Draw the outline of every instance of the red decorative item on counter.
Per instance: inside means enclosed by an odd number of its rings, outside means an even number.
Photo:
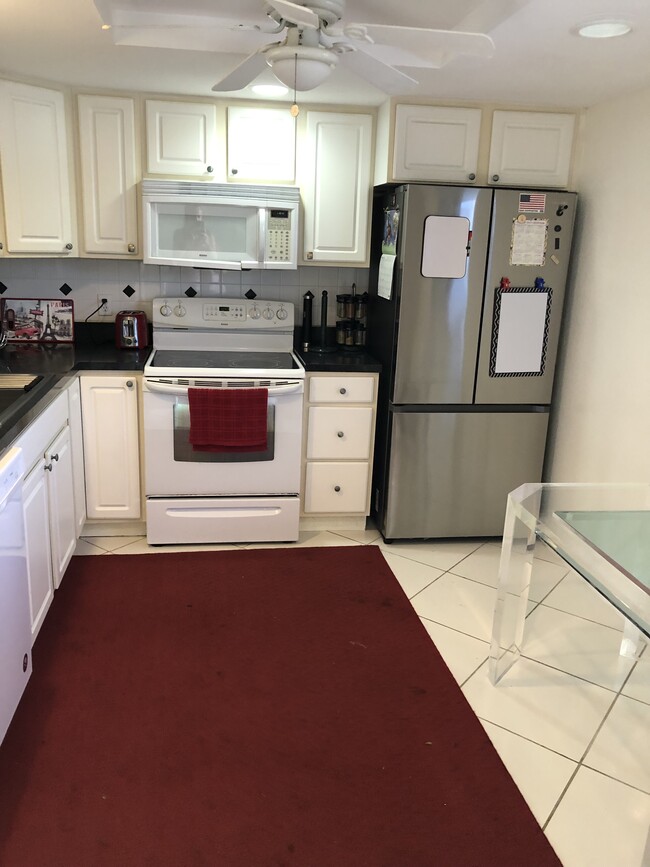
[[[264,388],[225,388],[221,389],[199,388],[188,388],[190,419],[189,441],[195,450],[222,452],[231,451],[264,451],[267,447],[267,422],[268,390]]]

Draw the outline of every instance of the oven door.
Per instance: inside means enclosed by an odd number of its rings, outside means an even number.
[[[267,446],[266,451],[230,453],[195,451],[189,442],[189,410],[187,386],[145,377],[143,386],[144,404],[145,488],[148,497],[174,496],[281,495],[299,494],[304,382],[299,380],[269,385],[268,390]]]

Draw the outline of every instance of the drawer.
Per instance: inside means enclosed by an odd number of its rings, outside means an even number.
[[[310,407],[308,418],[307,459],[369,459],[370,455],[373,412],[372,407]]]
[[[327,463],[309,462],[306,467],[305,499],[304,508],[305,513],[315,512],[320,513],[366,513],[368,485],[369,466],[367,462]]]
[[[338,376],[310,377],[309,401],[313,403],[372,403],[374,399],[374,378],[370,376],[366,377],[362,376],[354,377],[340,375]]]

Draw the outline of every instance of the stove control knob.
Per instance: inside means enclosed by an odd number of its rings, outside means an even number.
[[[260,318],[261,314],[261,312],[258,307],[254,305],[250,311],[250,318],[256,320]]]
[[[288,315],[288,311],[285,308],[281,307],[278,310],[276,315],[279,320],[283,320],[287,319]]]
[[[174,309],[174,314],[179,317],[183,317],[186,313],[186,309],[183,307],[181,303],[179,303]]]
[[[275,315],[273,309],[270,307],[268,307],[263,311],[262,316],[267,320],[271,320],[273,319]]]
[[[160,311],[161,315],[167,317],[171,315],[172,313],[172,309],[169,304],[165,303],[161,306]]]

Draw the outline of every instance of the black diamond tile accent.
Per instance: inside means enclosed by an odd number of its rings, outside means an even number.
[[[190,286],[185,292],[184,294],[188,297],[194,297],[197,295],[197,291],[193,289],[194,288]]]
[[[66,283],[63,284],[63,285],[59,287],[59,291],[65,296],[69,295],[72,290],[72,288]]]
[[[0,294],[4,294],[7,290],[7,288],[5,284],[1,282],[0,283]]]
[[[254,300],[257,296],[253,289],[249,289],[245,294],[245,297],[250,300]]]
[[[123,295],[124,293],[129,298],[134,295],[136,290],[135,290],[129,285],[127,285],[123,291]]]

